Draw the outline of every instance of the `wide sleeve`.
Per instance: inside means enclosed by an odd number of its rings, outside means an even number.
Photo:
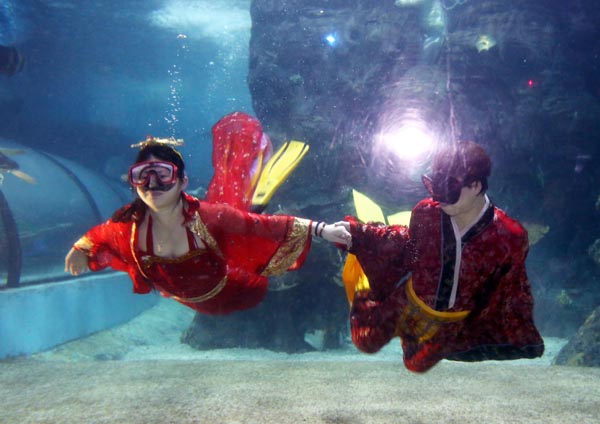
[[[247,271],[265,276],[280,274],[288,270],[297,269],[304,261],[311,245],[310,225],[311,221],[291,216],[254,214],[237,209],[224,204],[213,204],[202,202],[199,212],[201,220],[196,222],[199,226],[195,231],[226,260],[229,266],[239,267]]]
[[[131,224],[109,220],[92,228],[74,244],[74,248],[84,253],[89,257],[88,261],[89,268],[93,271],[98,271],[109,267],[121,271],[129,271],[129,268],[124,257],[124,250],[129,245]]]
[[[387,292],[389,288],[393,287],[408,273],[407,262],[405,257],[409,240],[409,227],[399,225],[387,226],[380,224],[363,224],[354,217],[347,216],[346,220],[350,223],[350,230],[352,237],[352,247],[349,252],[356,255],[363,269],[369,280],[372,289]]]
[[[544,350],[543,341],[534,324],[533,310],[534,304],[530,283],[526,272],[525,261],[528,251],[527,236],[524,232],[519,242],[513,250],[512,259],[508,271],[500,278],[496,289],[487,308],[487,317],[501,323],[503,328],[498,333],[504,335],[504,339],[498,342],[506,342],[510,345],[514,346],[518,353],[517,357],[534,357],[541,356]],[[499,311],[498,316],[494,318],[494,311]]]
[[[478,354],[487,359],[503,359],[534,358],[542,355],[544,350],[543,340],[534,324],[533,311],[534,302],[525,266],[528,249],[527,234],[523,229],[516,239],[511,240],[506,247],[510,254],[506,262],[502,265],[497,267],[495,272],[491,277],[487,287],[478,296],[477,305],[467,320],[470,325],[464,325],[461,332],[462,340],[481,341],[483,346],[471,347],[471,352],[467,354],[474,359],[479,359]]]

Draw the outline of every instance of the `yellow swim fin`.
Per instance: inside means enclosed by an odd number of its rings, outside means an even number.
[[[381,207],[368,197],[359,191],[352,189],[354,204],[357,216],[361,221],[366,223],[371,222],[380,222],[389,225],[403,225],[408,226],[410,222],[411,212],[410,210],[402,211],[385,217]]]
[[[380,206],[364,194],[353,189],[353,198],[357,216],[362,222],[379,222],[390,225],[408,225],[410,221],[411,211],[402,211],[392,215],[385,217],[383,211]],[[358,259],[355,255],[348,253],[342,273],[342,278],[346,291],[346,295],[351,306],[356,292],[370,290],[370,286],[369,281]]]
[[[410,224],[410,220],[412,211],[408,210],[404,211],[402,211],[395,214],[389,215],[387,217],[387,221],[389,225],[402,225],[407,226]]]
[[[354,204],[357,216],[362,222],[377,222],[386,223],[385,218],[381,207],[368,197],[362,193],[358,191],[353,189],[352,191]]]
[[[348,301],[351,306],[355,293],[359,291],[366,291],[370,289],[369,281],[357,257],[350,253],[347,255],[342,274],[342,280],[344,284]],[[382,208],[367,196],[360,192],[353,189],[352,194],[357,217],[364,222],[377,222],[386,223]]]
[[[299,141],[289,141],[284,144],[270,159],[265,165],[262,171],[252,198],[252,210],[255,212],[260,212],[265,209],[273,195],[278,188],[286,179],[297,166],[309,150],[309,145]]]

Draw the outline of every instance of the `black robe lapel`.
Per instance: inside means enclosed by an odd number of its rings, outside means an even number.
[[[456,256],[456,240],[450,217],[446,214],[442,212],[442,223],[441,227],[442,231],[441,251],[442,269],[436,299],[435,310],[442,311],[448,309],[448,305],[453,285]]]
[[[474,224],[471,228],[462,238],[462,243],[463,245],[471,239],[479,234],[493,221],[494,215],[494,208],[490,201],[490,204],[488,208],[484,213],[478,222]]]
[[[447,310],[453,286],[457,250],[456,239],[450,217],[442,211],[441,215],[442,225],[441,224],[442,234],[441,258],[442,266],[436,299],[435,309],[439,311]],[[481,233],[493,220],[494,214],[494,207],[491,203],[479,221],[462,237],[461,242],[462,246],[474,237]]]

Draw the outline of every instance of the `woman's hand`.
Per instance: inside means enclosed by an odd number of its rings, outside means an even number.
[[[321,237],[330,242],[342,244],[346,246],[347,248],[351,248],[352,242],[352,237],[349,231],[350,227],[348,223],[344,221],[340,221],[333,224],[329,224],[325,225],[320,235]]]
[[[68,253],[65,259],[65,272],[68,272],[76,276],[81,274],[89,270],[88,261],[88,256],[84,253],[76,249],[72,248]]]

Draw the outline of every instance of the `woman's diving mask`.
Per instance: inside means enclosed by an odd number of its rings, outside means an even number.
[[[144,187],[154,189],[152,190],[166,191],[170,190],[176,182],[178,177],[177,175],[178,169],[176,165],[170,162],[153,160],[151,161],[145,161],[132,165],[129,170],[129,182],[136,187]],[[150,188],[151,179],[152,176],[154,176],[156,186]]]

